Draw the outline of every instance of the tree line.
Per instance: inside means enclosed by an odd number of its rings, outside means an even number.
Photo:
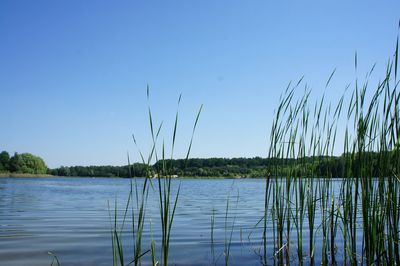
[[[162,167],[168,164],[168,169],[172,169],[170,174],[182,177],[247,177],[252,178],[269,176],[271,172],[278,173],[282,176],[290,175],[295,176],[317,176],[322,177],[326,176],[344,178],[344,170],[350,163],[350,167],[358,165],[358,158],[356,154],[351,158],[346,157],[346,155],[336,156],[329,156],[307,157],[295,159],[265,158],[258,157],[250,158],[194,158],[186,160],[179,159],[159,161],[150,166],[140,163],[135,163],[131,165],[117,166],[64,166],[52,169],[48,169],[43,159],[29,153],[16,153],[11,157],[7,151],[0,152],[0,173],[50,174],[56,176],[95,177],[143,177],[149,174],[154,176],[161,171]],[[372,152],[365,157],[372,166],[376,165],[374,175],[378,177],[380,154]],[[391,166],[399,162],[390,162]],[[386,171],[391,171],[389,167]]]
[[[63,176],[86,176],[93,177],[97,176],[108,177],[143,177],[149,174],[154,176],[161,171],[162,167],[168,165],[168,169],[172,169],[170,174],[182,177],[247,177],[251,178],[264,177],[269,175],[273,172],[283,176],[289,175],[303,177],[317,176],[320,177],[331,177],[344,178],[345,169],[349,163],[351,167],[356,167],[358,159],[356,155],[351,158],[345,155],[339,156],[322,156],[308,157],[293,159],[267,158],[256,157],[252,158],[207,158],[179,159],[159,161],[149,167],[144,164],[136,163],[129,166],[82,166],[62,167],[49,170],[48,174]],[[372,152],[365,157],[372,166],[376,165],[374,175],[378,176],[379,170],[378,166],[381,154]],[[391,162],[394,165],[399,162]],[[390,171],[390,168],[386,170]]]

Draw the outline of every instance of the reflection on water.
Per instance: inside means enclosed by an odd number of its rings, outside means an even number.
[[[112,260],[109,206],[113,207],[116,199],[120,211],[124,210],[130,187],[130,181],[126,179],[108,178],[0,178],[0,265],[50,265],[52,258],[47,252],[51,251],[57,255],[62,265],[112,265]],[[214,263],[224,264],[224,236],[230,232],[234,220],[230,265],[260,265],[259,255],[262,231],[261,225],[255,226],[263,215],[265,182],[261,179],[227,180],[193,179],[173,180],[182,184],[178,205],[172,231],[170,251],[170,263],[184,265],[206,265]],[[147,220],[144,236],[143,251],[149,247],[150,231],[150,220],[153,228],[153,236],[159,249],[160,240],[158,199],[156,192],[150,190],[146,216]],[[132,252],[132,240],[128,231],[124,240],[126,252]],[[211,218],[213,211],[215,215],[214,242],[211,246]],[[228,228],[225,224],[226,205],[228,196],[230,194],[230,204]],[[143,257],[145,264],[150,262],[150,253]],[[271,231],[269,246],[273,247],[272,230]],[[125,255],[132,258],[131,253]]]

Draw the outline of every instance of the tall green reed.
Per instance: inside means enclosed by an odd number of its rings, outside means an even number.
[[[160,208],[160,215],[162,235],[161,246],[162,265],[168,266],[169,252],[169,248],[171,236],[172,226],[176,210],[181,187],[181,183],[179,183],[176,194],[174,196],[172,193],[171,187],[174,174],[173,158],[176,141],[176,137],[178,125],[179,111],[177,109],[173,129],[170,160],[167,160],[166,155],[165,143],[162,144],[162,154],[160,159],[162,167],[158,169],[156,174],[158,186],[158,193]],[[187,151],[185,160],[187,164],[191,150],[194,136],[202,109],[202,104],[197,113],[193,127],[190,142]],[[150,108],[149,113],[151,127],[152,129],[152,119]],[[181,99],[181,94],[178,100],[178,109]]]

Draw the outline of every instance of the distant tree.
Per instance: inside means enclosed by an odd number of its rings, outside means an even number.
[[[68,167],[61,166],[58,170],[58,172],[57,170],[58,175],[63,176],[70,176],[70,168]]]
[[[9,163],[10,167],[9,167],[11,172],[25,173],[34,174],[46,174],[47,171],[47,167],[43,159],[37,156],[33,155],[29,153],[23,153],[21,154],[15,153],[13,157],[10,158]]]
[[[9,166],[10,156],[8,152],[6,151],[2,151],[0,154],[0,172],[4,172],[9,171]]]

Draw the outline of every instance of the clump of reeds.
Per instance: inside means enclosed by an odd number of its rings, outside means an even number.
[[[270,139],[269,157],[274,163],[270,167],[272,173],[266,179],[263,241],[264,245],[264,256],[263,263],[267,265],[269,257],[279,265],[294,263],[302,265],[306,262],[311,265],[318,263],[323,265],[338,264],[354,264],[400,265],[399,243],[400,201],[399,167],[400,159],[400,115],[399,104],[400,96],[397,77],[398,55],[398,40],[394,57],[389,60],[383,80],[378,83],[375,89],[370,89],[369,80],[374,67],[367,74],[361,86],[357,77],[349,102],[344,99],[348,96],[343,95],[336,104],[326,102],[325,94],[313,104],[310,104],[310,90],[301,78],[296,84],[289,84],[279,102],[272,125]],[[338,133],[344,139],[343,154],[339,157],[342,167],[340,189],[335,189],[334,180],[339,176],[332,176],[334,166],[332,162]],[[273,226],[273,252],[267,255],[269,249],[266,245],[267,215],[271,214]],[[347,113],[344,119],[348,122],[344,132],[338,132],[338,124],[342,117],[342,110],[347,107]],[[297,91],[300,86],[304,87],[304,94],[296,100]],[[334,70],[325,84],[327,89],[334,74]],[[342,256],[338,256],[338,246],[342,246]],[[354,65],[357,71],[357,54]],[[296,240],[292,242],[292,235],[296,235]],[[303,243],[305,235],[309,243]],[[304,244],[308,245],[308,250],[304,249]],[[315,246],[316,238],[320,244]],[[295,260],[292,254],[298,254]],[[348,93],[349,85],[344,92]]]
[[[138,149],[139,154],[143,164],[146,166],[146,175],[140,188],[134,177],[134,190],[132,183],[121,225],[118,226],[117,204],[115,201],[114,222],[112,232],[113,265],[125,265],[124,251],[122,241],[122,235],[129,208],[131,211],[131,215],[133,246],[133,257],[128,264],[140,265],[142,256],[150,252],[151,254],[151,260],[153,265],[161,264],[167,266],[169,257],[169,248],[171,237],[172,226],[178,202],[180,191],[180,182],[175,195],[172,194],[172,178],[174,174],[173,159],[177,133],[179,112],[176,112],[173,130],[171,150],[169,159],[166,158],[166,149],[163,141],[161,156],[158,154],[157,147],[163,123],[160,123],[156,129],[154,126],[152,112],[149,103],[148,110],[149,122],[152,145],[147,160],[139,148],[135,136],[132,135],[134,143]],[[146,206],[150,188],[156,190],[159,198],[161,234],[161,255],[159,256],[156,251],[156,242],[152,237],[150,247],[143,250],[142,236],[144,228],[146,224]],[[186,155],[186,162],[188,160],[192,146],[194,134],[197,126],[202,109],[200,105],[193,127],[189,145]],[[152,166],[153,161],[161,162],[162,168],[157,168]],[[130,175],[132,178],[130,160],[128,154],[128,163]],[[147,97],[148,103],[150,96],[150,90],[147,86]],[[153,185],[152,178],[157,178],[157,184]],[[181,100],[181,96],[179,96],[178,103],[178,108]],[[157,257],[161,258],[160,262],[157,261]],[[150,230],[152,233],[152,227],[150,223]]]

